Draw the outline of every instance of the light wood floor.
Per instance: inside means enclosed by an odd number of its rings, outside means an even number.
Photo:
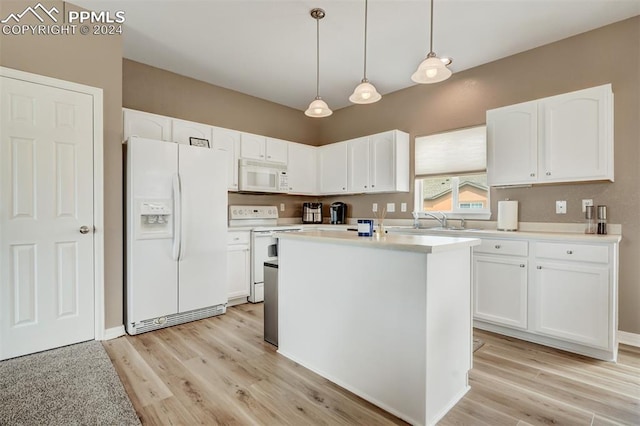
[[[144,425],[164,425],[225,424],[232,425],[387,425],[404,423],[385,412],[278,354],[262,337],[262,305],[245,304],[230,308],[225,315],[135,336],[126,336],[103,343]],[[604,362],[477,330],[474,335],[484,340],[486,344],[474,354],[474,367],[470,376],[471,391],[439,424],[454,425],[640,425],[640,349],[622,346],[617,364]]]

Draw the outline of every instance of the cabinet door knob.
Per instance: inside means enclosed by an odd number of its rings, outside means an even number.
[[[572,250],[567,250],[566,253],[570,255],[574,253],[573,252]]]
[[[549,176],[551,175],[551,172],[546,172],[546,175]]]
[[[520,264],[520,267],[523,268],[525,267],[525,264]]]
[[[343,186],[342,190],[346,190],[345,186],[344,188]]]
[[[495,249],[500,249],[501,247],[501,245],[495,245]]]
[[[537,266],[537,269],[542,269],[542,267],[541,266]]]
[[[535,177],[535,173],[530,173],[530,177]]]

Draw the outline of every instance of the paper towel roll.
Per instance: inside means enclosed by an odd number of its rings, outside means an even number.
[[[497,229],[501,231],[514,231],[518,229],[518,201],[498,201],[498,210]]]

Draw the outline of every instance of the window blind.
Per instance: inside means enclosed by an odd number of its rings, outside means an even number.
[[[415,138],[415,172],[416,178],[438,175],[458,175],[486,171],[486,125]]]

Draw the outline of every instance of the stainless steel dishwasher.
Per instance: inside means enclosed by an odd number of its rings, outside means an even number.
[[[264,262],[264,340],[278,347],[278,260],[277,259]]]

